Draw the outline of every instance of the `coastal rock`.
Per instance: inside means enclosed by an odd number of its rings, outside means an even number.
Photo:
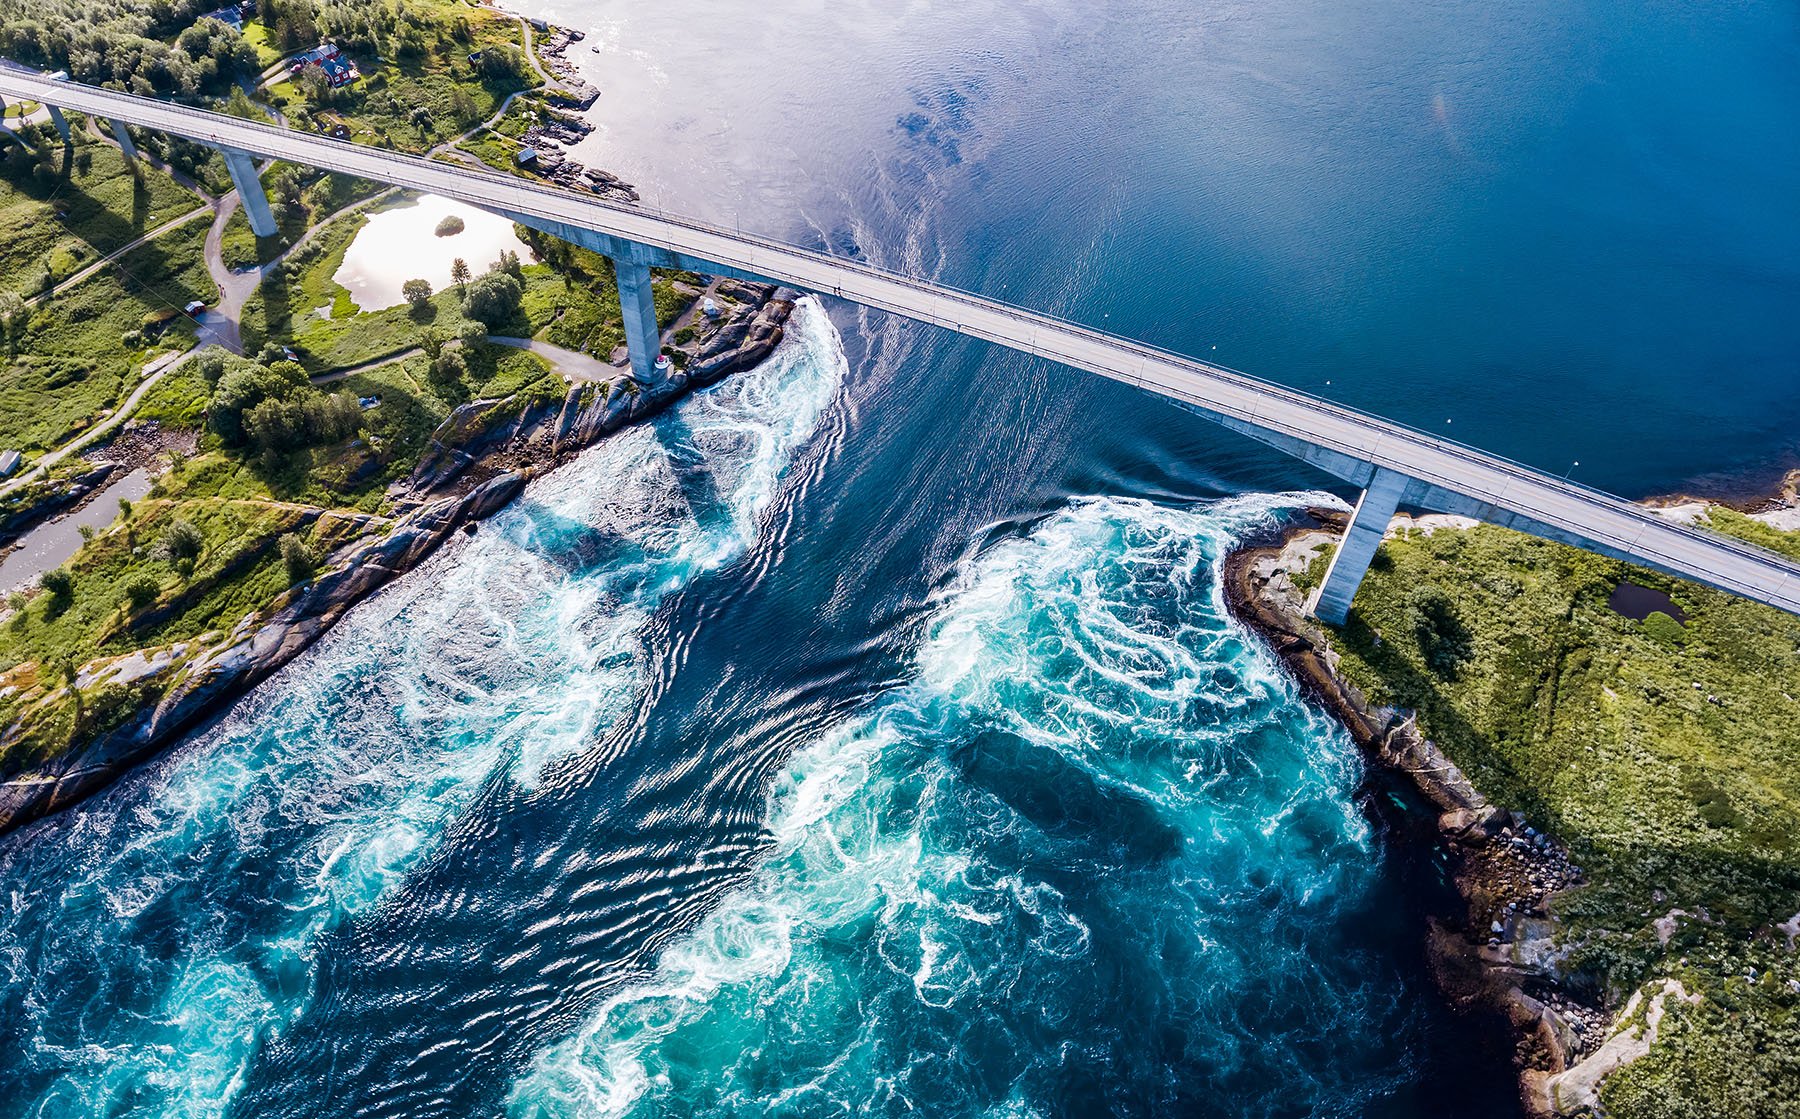
[[[1552,1115],[1604,1114],[1598,1095],[1599,1086],[1606,1076],[1648,1052],[1655,1041],[1660,1024],[1667,1011],[1667,1000],[1673,998],[1692,1004],[1698,1003],[1699,997],[1688,993],[1679,981],[1667,979],[1651,991],[1646,1007],[1644,989],[1634,993],[1619,1018],[1629,1024],[1606,1039],[1596,1051],[1572,1066],[1549,1075],[1526,1078],[1533,1095],[1530,1102],[1537,1113]],[[1644,1012],[1640,1021],[1636,1016],[1641,1008]]]
[[[0,832],[66,806],[110,782],[121,770],[186,731],[225,700],[242,693],[288,662],[363,596],[418,564],[462,524],[489,515],[517,496],[526,479],[522,473],[506,473],[489,480],[465,495],[426,504],[384,537],[355,548],[343,563],[289,596],[288,602],[260,624],[252,613],[215,646],[188,641],[163,650],[135,651],[103,666],[85,666],[84,672],[105,684],[147,687],[173,679],[158,701],[115,729],[30,771],[0,781]]]
[[[1240,549],[1227,557],[1224,575],[1226,599],[1233,614],[1269,642],[1306,691],[1331,712],[1382,770],[1400,777],[1437,810],[1436,829],[1467,912],[1460,926],[1433,918],[1427,921],[1427,955],[1435,982],[1451,1003],[1464,1011],[1501,1020],[1513,1043],[1523,1101],[1539,1108],[1546,1079],[1560,1075],[1588,1043],[1583,1036],[1603,1015],[1568,998],[1561,987],[1567,950],[1559,946],[1554,924],[1546,915],[1550,895],[1578,880],[1578,872],[1558,845],[1538,831],[1527,839],[1525,820],[1491,805],[1452,761],[1420,731],[1412,714],[1374,705],[1338,673],[1328,636],[1305,616],[1304,597],[1292,577],[1307,570],[1333,535],[1304,525],[1289,532],[1279,546]],[[1308,516],[1326,525],[1342,519],[1338,510],[1314,509]]]

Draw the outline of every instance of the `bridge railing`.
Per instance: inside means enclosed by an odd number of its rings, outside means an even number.
[[[374,162],[396,168],[391,177],[405,181],[422,167],[485,180],[510,198],[506,204],[551,220],[566,220],[566,213],[535,208],[528,200],[573,201],[629,219],[650,217],[666,225],[792,258],[808,260],[879,282],[892,283],[1038,328],[1046,328],[1238,386],[1262,396],[1342,421],[1378,437],[1391,436],[1541,490],[1548,490],[1723,551],[1798,579],[1793,561],[1749,542],[1656,515],[1642,506],[1572,479],[1558,478],[1529,465],[1368,412],[1321,398],[1220,364],[1103,331],[1064,318],[1003,303],[943,281],[909,276],[899,271],[796,246],[763,235],[732,230],[643,204],[620,204],[596,196],[530,182],[484,168],[473,168],[307,134],[319,143],[345,145],[352,162]],[[232,147],[217,125],[223,122],[234,130],[251,129],[268,134],[272,155],[279,157],[280,141],[294,134],[270,125],[240,120],[173,102],[155,101],[157,108],[195,121],[189,137]],[[1444,485],[1477,500],[1505,505],[1518,501],[1498,493],[1481,493],[1466,479],[1422,476],[1421,481]],[[62,89],[133,101],[150,100],[96,88],[59,83]],[[1639,540],[1595,539],[1625,551],[1645,549]],[[1422,472],[1415,466],[1393,459],[1379,463],[1417,478]],[[1366,448],[1344,448],[1342,453],[1367,456],[1370,462],[1381,456]],[[1142,377],[1121,369],[1114,373],[1142,386]],[[1215,404],[1198,398],[1189,403],[1218,412]],[[378,178],[358,169],[346,173]],[[1257,424],[1255,415],[1238,417]],[[54,91],[35,91],[54,98]]]

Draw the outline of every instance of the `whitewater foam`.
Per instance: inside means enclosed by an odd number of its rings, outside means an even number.
[[[690,398],[653,423],[621,432],[531,485],[479,535],[455,539],[413,573],[354,609],[328,636],[253,693],[223,722],[160,763],[44,826],[80,842],[36,843],[30,830],[0,848],[0,873],[32,890],[10,896],[0,916],[0,956],[9,961],[0,1037],[15,1058],[0,1074],[0,1113],[219,1116],[231,1104],[260,1045],[297,1019],[309,1001],[311,957],[321,935],[381,904],[431,852],[449,824],[495,774],[529,787],[549,764],[583,750],[634,705],[643,685],[639,635],[663,598],[752,547],[793,454],[812,435],[848,368],[833,327],[813,299],[797,306],[785,341],[763,365]],[[683,492],[681,471],[704,471],[717,510],[697,509]]]
[[[544,1051],[508,1096],[513,1119],[702,1111],[730,1115],[914,1109],[936,1114],[1076,1113],[1105,1110],[1205,1104],[1218,1113],[1258,1114],[1363,1097],[1393,1082],[1396,1066],[1298,1057],[1334,1045],[1381,1053],[1397,1014],[1368,981],[1307,939],[1355,910],[1376,864],[1369,827],[1352,805],[1358,759],[1340,729],[1305,704],[1270,656],[1226,617],[1215,572],[1230,542],[1312,495],[1237,498],[1187,510],[1108,498],[1083,501],[966,561],[930,627],[913,680],[795,754],[768,794],[769,852],[752,880],[663,953],[651,978],[611,993],[572,1037]],[[1066,1078],[1073,1053],[1086,1080]]]

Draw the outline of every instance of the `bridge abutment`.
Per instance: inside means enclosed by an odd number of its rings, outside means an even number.
[[[277,228],[253,158],[249,153],[226,147],[219,147],[253,233],[259,237],[274,236]]]
[[[1329,624],[1341,625],[1345,622],[1354,596],[1412,479],[1405,475],[1385,468],[1376,468],[1356,506],[1349,525],[1328,568],[1322,584],[1309,605],[1312,615]]]

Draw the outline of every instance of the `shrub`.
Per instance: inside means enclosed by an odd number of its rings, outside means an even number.
[[[1440,588],[1427,585],[1415,589],[1408,598],[1407,612],[1413,632],[1428,668],[1443,679],[1454,678],[1460,669],[1473,655],[1473,635],[1458,614],[1455,605],[1447,593]]]
[[[446,237],[458,234],[466,228],[465,220],[458,216],[453,214],[445,216],[436,226],[434,232],[437,237]]]
[[[317,557],[310,547],[297,534],[287,533],[280,537],[278,543],[279,552],[289,579],[291,583],[301,583],[309,579],[317,569]]]
[[[1661,644],[1672,648],[1679,647],[1685,643],[1687,634],[1682,624],[1668,614],[1660,611],[1653,611],[1642,622],[1645,631],[1651,638]]]
[[[523,287],[520,281],[503,271],[497,271],[486,274],[469,284],[464,299],[464,307],[467,315],[492,329],[517,314],[523,294]]]
[[[205,539],[202,533],[192,522],[182,518],[176,518],[159,535],[156,551],[157,556],[185,572],[190,571],[205,546]]]
[[[40,583],[55,602],[66,603],[72,599],[75,586],[74,576],[65,568],[56,568],[43,573],[40,578]]]
[[[127,600],[133,608],[141,608],[155,601],[160,593],[160,583],[156,578],[146,573],[142,573],[130,579],[124,586],[124,592]]]

